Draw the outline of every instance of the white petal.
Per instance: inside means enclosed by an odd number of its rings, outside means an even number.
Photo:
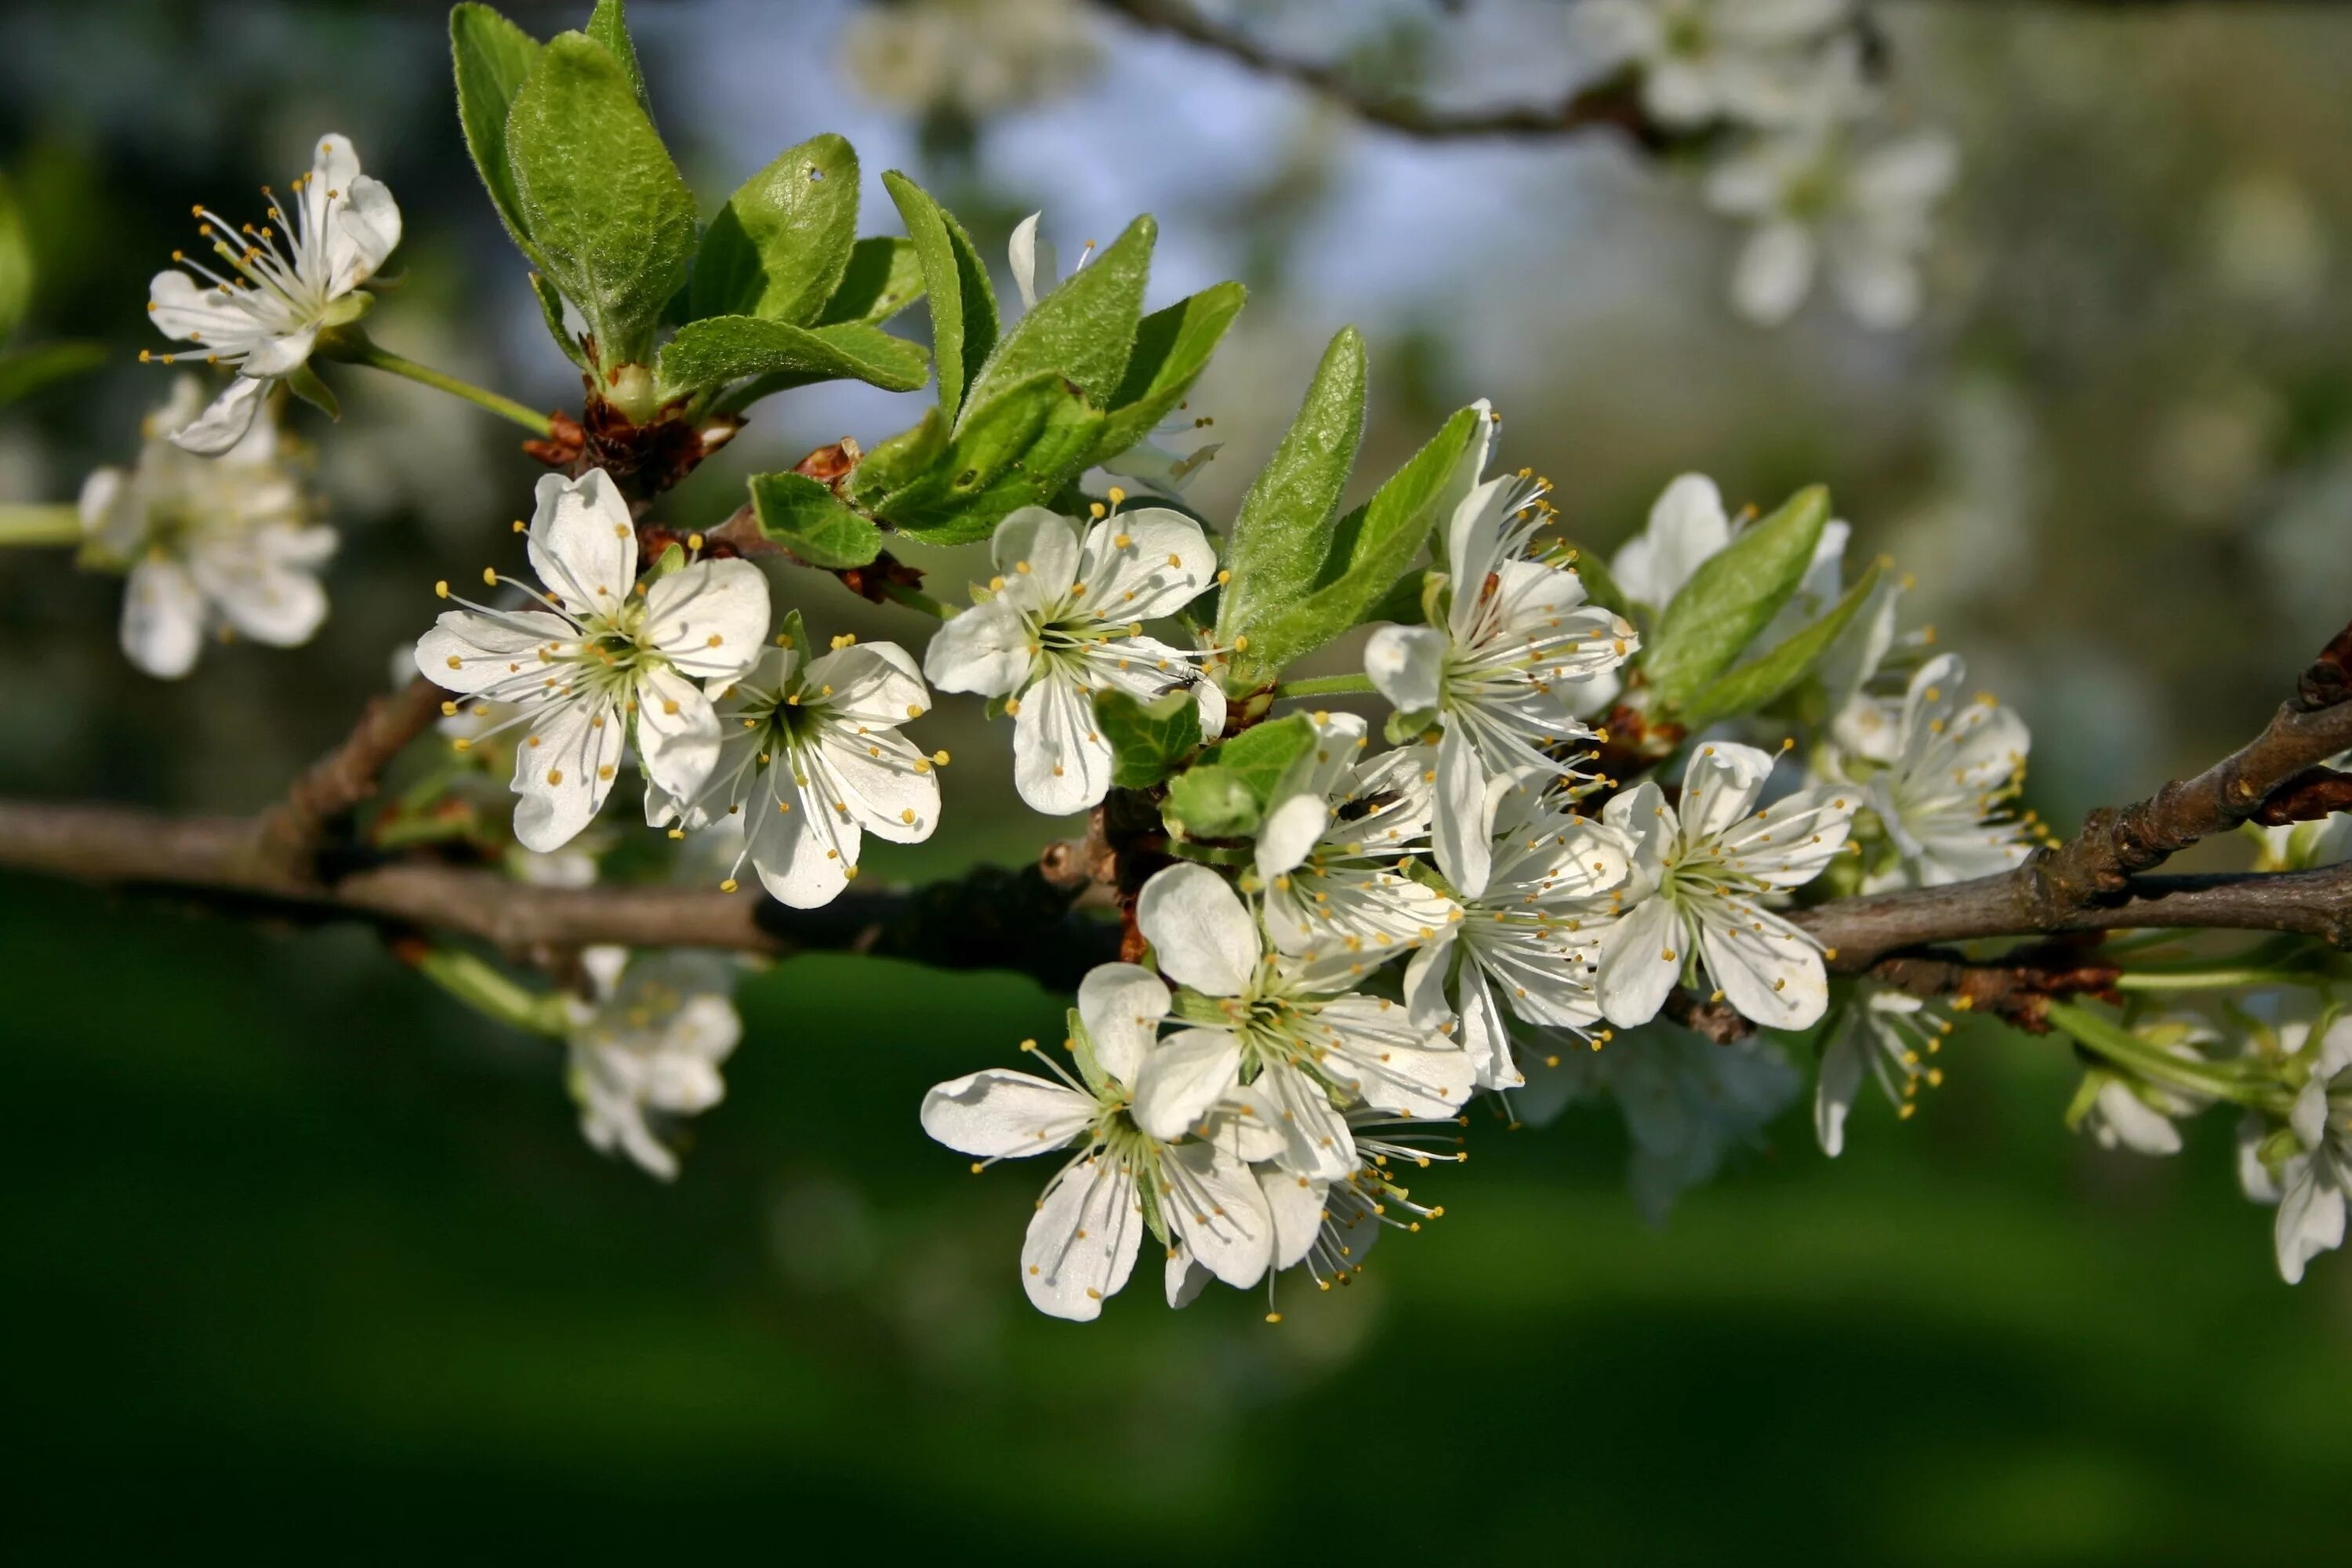
[[[923,668],[930,681],[943,690],[977,693],[988,697],[1008,697],[1027,679],[1034,659],[1029,629],[1015,607],[1000,598],[979,605],[956,616],[933,635],[925,651]]]
[[[2274,1221],[2274,1241],[2281,1275],[2287,1283],[2299,1284],[2310,1258],[2341,1245],[2346,1232],[2347,1205],[2345,1190],[2333,1180],[2326,1155],[2303,1155],[2288,1162],[2284,1174],[2284,1190]]]
[[[1865,1047],[1857,1026],[1849,1017],[1823,1049],[1818,1074],[1814,1111],[1816,1137],[1823,1153],[1833,1158],[1842,1154],[1845,1123],[1866,1069]]]
[[[199,456],[216,457],[231,450],[247,433],[260,409],[268,386],[268,381],[241,375],[234,379],[194,421],[169,435],[172,444]]]
[[[288,331],[275,331],[255,342],[240,363],[241,378],[269,378],[286,375],[305,363],[320,331],[316,323],[307,323]]]
[[[1508,1030],[1488,974],[1477,964],[1465,964],[1459,977],[1459,1024],[1454,1037],[1471,1062],[1479,1088],[1506,1089],[1520,1087],[1527,1080],[1513,1060]]]
[[[810,909],[824,907],[845,890],[859,854],[863,831],[855,820],[845,823],[835,813],[800,793],[791,812],[762,811],[750,828],[749,856],[765,890],[789,908]],[[751,809],[757,809],[766,795],[755,794]]]
[[[1273,1252],[1274,1225],[1263,1193],[1248,1166],[1229,1157],[1214,1143],[1192,1143],[1162,1152],[1160,1205],[1171,1229],[1199,1263],[1225,1283],[1243,1289],[1264,1278]]]
[[[536,504],[526,543],[532,568],[550,594],[574,614],[614,612],[635,582],[639,547],[627,503],[604,470],[593,468],[575,480],[553,474],[542,475],[535,488]]]
[[[1234,1036],[1220,1030],[1191,1029],[1173,1036],[1153,1047],[1144,1057],[1134,1083],[1133,1116],[1137,1126],[1154,1138],[1170,1142],[1195,1131],[1208,1112],[1236,1083],[1241,1065],[1240,1046]]]
[[[1732,301],[1741,314],[1759,326],[1777,326],[1793,316],[1811,287],[1818,251],[1811,231],[1794,222],[1773,222],[1759,229],[1744,246],[1735,268],[1731,288]]]
[[[1157,1039],[1159,1024],[1169,1013],[1172,999],[1167,986],[1149,971],[1132,963],[1110,963],[1096,966],[1081,980],[1076,1005],[1092,1044],[1096,1060],[1114,1079],[1130,1088],[1135,1085],[1145,1057]]]
[[[1214,1276],[1181,1248],[1171,1247],[1168,1252],[1163,1276],[1166,1299],[1171,1309],[1181,1310],[1197,1298]]]
[[[901,726],[929,710],[930,695],[911,656],[897,645],[885,642],[855,644],[824,655],[810,663],[802,684],[812,695],[831,690],[821,699],[827,710],[853,723],[878,728]]]
[[[1628,1028],[1654,1018],[1678,978],[1686,954],[1681,950],[1685,935],[1672,905],[1654,896],[1640,901],[1612,928],[1604,942],[1594,986],[1604,1015],[1612,1024]]]
[[[811,807],[849,818],[864,829],[894,843],[917,843],[929,838],[938,825],[940,797],[939,774],[919,751],[902,736],[877,729],[860,736],[850,727],[828,724],[822,731],[809,783],[816,796],[802,792]]]
[[[717,715],[705,691],[680,674],[666,669],[648,669],[637,681],[635,736],[638,763],[649,780],[675,797],[689,798],[699,795],[718,763],[722,734]]]
[[[562,847],[589,824],[605,801],[622,752],[624,724],[609,701],[565,703],[552,708],[531,723],[529,733],[541,742],[534,747],[527,738],[517,745],[513,789],[520,797],[513,819],[515,837],[525,848],[546,854]]]
[[[1628,543],[1612,563],[1612,573],[1627,596],[1654,608],[1664,609],[1700,564],[1729,542],[1729,521],[1717,485],[1704,474],[1685,473],[1673,479],[1651,508],[1644,531]]]
[[[1328,1074],[1375,1109],[1415,1117],[1443,1118],[1466,1100],[1476,1083],[1476,1066],[1466,1053],[1438,1037],[1412,1026],[1406,1007],[1381,998],[1349,994],[1322,1006],[1318,1020],[1338,1033],[1323,1065]]]
[[[1053,289],[1057,281],[1057,260],[1052,242],[1042,238],[1037,232],[1042,212],[1034,212],[1015,226],[1008,243],[1008,258],[1016,287],[1025,309],[1034,309],[1039,298]]]
[[[121,642],[126,656],[138,668],[161,679],[181,679],[193,668],[201,648],[206,614],[204,599],[190,574],[176,561],[159,559],[140,562],[129,574],[120,626]]]
[[[1120,1289],[1130,1276],[1145,1227],[1137,1197],[1135,1175],[1110,1154],[1100,1154],[1076,1162],[1055,1179],[1027,1227],[1021,1261],[1024,1288],[1034,1306],[1051,1316],[1089,1321],[1099,1316],[1102,1301]]]
[[[1305,1259],[1321,1229],[1328,1184],[1283,1171],[1266,1169],[1256,1175],[1273,1226],[1273,1246],[1271,1267],[1276,1270],[1291,1268]]]
[[[1491,869],[1493,817],[1499,800],[1489,789],[1490,777],[1476,746],[1464,731],[1451,724],[1444,731],[1437,748],[1433,826],[1433,847],[1439,868],[1462,897],[1474,900],[1485,891]]]
[[[1033,683],[1021,694],[1014,720],[1015,784],[1022,800],[1035,811],[1049,816],[1063,816],[1091,808],[1109,792],[1113,754],[1109,742],[1099,734],[1091,697],[1064,675],[1055,671]]]
[[[1213,584],[1217,568],[1214,552],[1198,522],[1172,510],[1151,508],[1125,510],[1093,525],[1087,535],[1079,577],[1086,589],[1077,601],[1078,609],[1114,623],[1154,619],[1173,615]]]
[[[738,558],[696,562],[655,582],[646,592],[646,640],[669,657],[677,672],[697,679],[725,680],[749,671],[766,646],[771,616],[769,584],[757,564]]]
[[[1433,628],[1388,626],[1377,630],[1366,645],[1365,670],[1378,692],[1402,711],[1419,712],[1435,709],[1440,702],[1444,658],[1449,644],[1444,633]]]
[[[1283,1171],[1323,1182],[1340,1180],[1354,1172],[1359,1160],[1348,1121],[1323,1088],[1285,1062],[1267,1064],[1254,1086],[1272,1107],[1275,1123],[1284,1139],[1284,1147],[1276,1163]]]
[[[2252,1201],[2263,1204],[2277,1204],[2283,1194],[2261,1158],[2260,1150],[2271,1132],[2271,1124],[2256,1112],[2249,1111],[2239,1121],[2235,1135],[2237,1170],[2242,1192]]]
[[[1138,899],[1135,919],[1162,973],[1207,995],[1228,997],[1242,995],[1255,973],[1262,949],[1256,927],[1242,900],[1222,876],[1205,866],[1185,863],[1167,868],[1148,879]]]
[[[1917,266],[1907,249],[1869,237],[1848,237],[1831,247],[1832,279],[1837,293],[1853,317],[1864,325],[1878,331],[1895,331],[1911,323],[1918,315],[1922,300],[1922,286]]]
[[[1453,972],[1457,945],[1454,929],[1449,927],[1435,940],[1414,949],[1403,976],[1403,993],[1412,1022],[1423,1028],[1433,1029],[1449,1021],[1454,1013],[1445,990]]]
[[[1700,944],[1708,974],[1734,1007],[1748,1019],[1772,1028],[1801,1029],[1817,1021],[1827,1008],[1827,977],[1820,951],[1778,917],[1747,906],[1699,908]]]
[[[985,1159],[1030,1156],[1063,1148],[1091,1124],[1097,1108],[1091,1098],[1034,1075],[1002,1069],[988,1069],[937,1085],[926,1093],[920,1110],[921,1127],[936,1141],[958,1152]]]
[[[1685,837],[1693,842],[1721,836],[1753,811],[1773,765],[1773,757],[1755,747],[1720,742],[1702,747],[1685,769],[1683,795],[1677,813]]]
[[[2184,1144],[2174,1121],[2148,1105],[2124,1082],[2111,1077],[2100,1087],[2095,1100],[2100,1124],[2100,1142],[2108,1147],[2121,1145],[2143,1155],[2164,1156],[2179,1152]]]
[[[1080,556],[1079,535],[1075,523],[1042,507],[1025,507],[1012,512],[999,524],[992,540],[992,555],[1003,586],[997,591],[1002,601],[1016,610],[1035,613],[1059,603],[1076,583]]]
[[[207,595],[239,633],[268,647],[297,647],[308,641],[325,619],[329,609],[324,590],[306,563],[332,552],[336,535],[327,528],[298,529],[274,526],[221,547],[199,543],[191,555],[190,568]]]
[[[257,321],[242,293],[223,293],[217,287],[205,284],[175,268],[156,273],[150,281],[149,322],[167,336],[218,346],[253,334]],[[168,435],[185,425],[195,412],[188,409],[164,425],[161,433]],[[182,377],[181,385],[197,385],[194,377]]]
[[[541,668],[541,652],[551,645],[565,646],[576,639],[576,629],[561,616],[542,611],[501,612],[494,617],[467,610],[445,611],[416,646],[415,662],[420,674],[454,693],[472,694],[506,681],[536,685],[526,673]]]

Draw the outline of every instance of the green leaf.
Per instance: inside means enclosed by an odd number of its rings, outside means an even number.
[[[748,489],[761,533],[810,565],[833,571],[866,565],[874,561],[881,549],[881,536],[877,525],[844,504],[825,484],[804,475],[790,471],[752,477]]]
[[[968,401],[978,402],[1041,371],[1053,371],[1079,386],[1097,407],[1108,405],[1119,385],[1136,339],[1156,230],[1154,219],[1140,216],[1097,259],[1046,294],[998,344],[971,386]]]
[[[488,5],[470,2],[455,5],[450,16],[451,47],[461,130],[478,172],[510,236],[537,266],[541,259],[530,237],[509,156],[507,127],[513,100],[540,58],[541,45]]]
[[[318,375],[312,364],[305,362],[282,377],[283,384],[291,395],[324,414],[331,420],[341,422],[340,402],[331,390]]]
[[[21,211],[6,176],[0,174],[0,342],[5,342],[23,320],[29,308],[35,281],[35,265]]]
[[[971,386],[994,346],[998,329],[997,307],[986,271],[969,237],[956,220],[904,174],[892,170],[882,175],[885,186],[899,211],[919,257],[930,305],[939,387],[939,405],[947,422],[954,424]]]
[[[1103,415],[1089,405],[1077,387],[1051,372],[1043,372],[966,409],[965,417],[932,466],[873,505],[874,511],[891,525],[932,543],[959,543],[984,538],[1003,516],[1021,506],[1042,503],[1082,468],[1098,437]]]
[[[527,232],[542,255],[546,276],[580,309],[596,340],[599,365],[641,363],[649,356],[653,330],[671,295],[685,283],[695,240],[694,200],[614,56],[584,35],[566,32],[548,43],[513,102],[507,127],[507,147]]]
[[[1656,701],[1670,707],[1687,702],[1726,669],[1797,591],[1830,514],[1827,489],[1815,485],[1801,491],[1699,566],[1664,610],[1641,661]]]
[[[1200,748],[1202,741],[1198,707],[1191,689],[1176,689],[1148,704],[1114,687],[1095,694],[1097,725],[1114,751],[1113,784],[1122,788],[1146,788],[1162,782],[1182,760]]]
[[[651,107],[639,61],[627,26],[625,0],[598,0],[585,28],[586,35],[605,48],[620,66],[639,103],[650,119]]]
[[[841,282],[851,255],[858,212],[859,165],[848,142],[830,132],[787,150],[740,187],[709,224],[695,258],[689,295],[689,318],[742,314],[802,325],[814,321]]]
[[[1225,838],[1244,837],[1255,831],[1265,811],[1289,775],[1310,756],[1316,742],[1316,730],[1306,714],[1296,714],[1253,728],[1205,752],[1202,761],[1172,780],[1162,815],[1171,827],[1189,838]]]
[[[910,391],[922,385],[928,370],[921,347],[872,327],[852,324],[810,329],[747,316],[716,316],[687,323],[659,353],[658,397],[664,402],[683,393],[698,393],[752,377],[785,376],[798,384],[832,379],[856,379],[892,391]]]
[[[1720,720],[1760,710],[1782,695],[1809,674],[1866,602],[1876,583],[1880,568],[1874,562],[1832,609],[1759,658],[1735,668],[1706,687],[1682,708],[1680,721],[1693,731]]]
[[[1432,440],[1380,488],[1370,502],[1340,521],[1313,593],[1286,605],[1276,605],[1254,626],[1241,629],[1251,640],[1235,657],[1235,679],[1261,679],[1364,620],[1409,571],[1440,515],[1467,492],[1461,473],[1484,413],[1473,407],[1458,410]]]
[[[879,237],[858,240],[852,247],[840,281],[818,315],[818,325],[850,323],[879,325],[924,297],[926,284],[919,256],[911,240]]]
[[[100,342],[65,340],[39,344],[0,356],[0,405],[14,403],[53,383],[93,370],[105,362],[108,351]]]
[[[1100,1066],[1090,1036],[1077,1010],[1074,1007],[1066,1010],[1066,1031],[1073,1058],[1083,1081],[1097,1093],[1106,1092],[1110,1083],[1108,1075]]]
[[[1621,616],[1631,618],[1630,603],[1600,554],[1587,549],[1577,548],[1571,567],[1582,582],[1587,601]]]
[[[567,356],[583,370],[593,369],[585,352],[564,321],[562,296],[542,274],[533,272],[529,280],[541,310],[543,319],[551,335]]]
[[[866,452],[848,479],[848,491],[862,506],[900,490],[943,460],[949,441],[947,423],[936,407],[927,410],[919,425],[887,439]]]
[[[1331,546],[1331,527],[1360,447],[1363,426],[1367,372],[1363,340],[1356,329],[1348,326],[1330,341],[1295,420],[1245,494],[1235,518],[1227,563],[1233,574],[1221,604],[1216,640],[1226,645],[1305,596],[1313,588]]]
[[[1120,384],[1111,398],[1102,436],[1088,466],[1114,458],[1146,439],[1187,395],[1245,301],[1245,289],[1236,281],[1213,286],[1141,319]]]

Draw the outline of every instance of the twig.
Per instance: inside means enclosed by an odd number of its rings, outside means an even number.
[[[374,795],[379,776],[399,752],[425,730],[440,711],[446,694],[421,675],[395,694],[371,700],[350,736],[297,779],[284,801],[260,817],[256,836],[258,852],[289,876],[303,873],[333,822]]]
[[[1305,87],[1339,104],[1366,121],[1422,139],[1558,135],[1603,128],[1618,129],[1646,147],[1658,148],[1675,141],[1675,134],[1649,121],[1641,110],[1638,95],[1627,83],[1614,80],[1589,87],[1553,103],[1454,110],[1433,108],[1410,100],[1370,93],[1335,67],[1280,55],[1241,32],[1201,15],[1183,0],[1097,0],[1098,5],[1139,26],[1161,32],[1225,56],[1257,71]]]

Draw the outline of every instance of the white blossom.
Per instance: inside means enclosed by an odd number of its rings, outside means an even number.
[[[1040,507],[1015,510],[997,527],[992,546],[996,574],[973,607],[958,615],[934,636],[926,651],[923,670],[939,689],[1001,698],[1014,721],[1015,784],[1023,800],[1040,813],[1060,816],[1101,802],[1110,785],[1113,750],[1096,724],[1093,693],[1116,688],[1146,701],[1187,687],[1196,695],[1203,733],[1214,735],[1224,726],[1224,698],[1214,679],[1194,667],[1204,657],[1143,636],[1142,622],[1173,615],[1215,584],[1214,555],[1201,526],[1179,512],[1150,508],[1113,513],[1087,529]]]
[[[445,613],[416,647],[419,671],[447,689],[490,703],[511,702],[527,734],[515,752],[516,838],[528,848],[547,853],[563,845],[593,819],[609,794],[625,743],[632,743],[648,783],[672,800],[698,797],[719,761],[722,736],[718,715],[699,681],[730,682],[752,667],[766,637],[770,611],[767,584],[756,565],[742,560],[697,561],[638,588],[639,548],[627,505],[603,469],[593,469],[574,481],[550,474],[540,479],[527,551],[544,592],[516,584],[543,609],[495,609],[477,605]]]
[[[1690,130],[1719,120],[1754,125],[1781,125],[1801,118],[1851,110],[1859,82],[1849,68],[1837,77],[1824,75],[1836,62],[1824,59],[1823,39],[1850,17],[1851,0],[1581,0],[1571,14],[1580,43],[1610,65],[1638,65],[1644,112],[1664,126]],[[1832,92],[1845,96],[1823,102]]]
[[[1459,912],[1452,899],[1402,872],[1400,862],[1426,849],[1433,794],[1421,748],[1405,748],[1366,759],[1366,722],[1355,714],[1318,712],[1309,716],[1318,734],[1314,754],[1269,804],[1258,831],[1254,861],[1263,886],[1265,924],[1278,951],[1294,955],[1335,945],[1373,953],[1434,939]]]
[[[1679,807],[1667,805],[1657,784],[1647,781],[1610,800],[1603,820],[1633,837],[1635,845],[1623,915],[1605,941],[1596,984],[1603,1013],[1612,1023],[1629,1026],[1653,1018],[1677,980],[1703,973],[1740,1014],[1770,1028],[1801,1029],[1818,1020],[1827,1005],[1826,971],[1816,942],[1765,907],[1763,900],[1811,881],[1845,843],[1861,791],[1843,784],[1803,789],[1769,808],[1756,809],[1773,759],[1756,748],[1722,742],[1702,746],[1685,769]]]
[[[322,329],[357,318],[367,300],[355,295],[400,241],[403,219],[384,184],[361,173],[358,156],[346,138],[334,133],[320,139],[310,171],[293,181],[291,214],[268,188],[268,222],[233,226],[204,206],[195,207],[200,235],[228,269],[226,274],[181,252],[152,279],[148,310],[158,330],[197,347],[159,356],[167,363],[200,353],[208,361],[234,366],[239,374],[206,410],[172,435],[174,443],[190,451],[212,457],[231,450],[251,425],[272,383],[304,367]]]
[[[1546,483],[1524,473],[1490,479],[1473,489],[1454,510],[1447,530],[1447,610],[1439,625],[1381,627],[1366,645],[1365,669],[1379,692],[1405,714],[1428,716],[1443,731],[1435,747],[1433,836],[1437,863],[1460,895],[1476,896],[1488,876],[1496,780],[1529,771],[1563,777],[1563,763],[1549,748],[1591,739],[1594,732],[1577,718],[1576,690],[1625,662],[1639,639],[1623,617],[1587,603],[1581,579],[1565,559],[1530,559],[1534,536],[1549,520]]]
[[[2256,1114],[2245,1118],[2239,1131],[2239,1173],[2248,1197],[2277,1205],[2273,1240],[2281,1276],[2289,1284],[2299,1284],[2309,1260],[2343,1244],[2347,1229],[2347,1194],[2352,1194],[2352,1015],[2338,1014],[2319,1032],[2309,1022],[2292,1022],[2278,1028],[2274,1054],[2304,1075],[2283,1131]]]
[[[1958,655],[1947,653],[1928,660],[1912,678],[1901,710],[1899,750],[1886,767],[1870,774],[1863,786],[1866,805],[1882,824],[1897,855],[1897,863],[1874,871],[1865,881],[1865,892],[1903,886],[1937,886],[2008,870],[2023,860],[2031,849],[2027,826],[2003,814],[2020,788],[2031,736],[2021,718],[1987,695],[1962,698],[1967,668]]]
[[[1843,134],[1810,128],[1769,138],[1718,164],[1708,178],[1707,198],[1715,209],[1755,225],[1735,267],[1730,289],[1733,305],[1750,321],[1766,327],[1786,321],[1801,306],[1824,262],[1833,288],[1850,312],[1865,326],[1887,331],[1906,325],[1917,315],[1922,299],[1918,262],[1930,239],[1929,215],[1957,176],[1958,156],[1952,141],[1938,132],[1917,132],[1858,153]]]
[[[297,647],[312,637],[328,613],[327,598],[316,574],[337,547],[333,530],[312,523],[301,489],[282,456],[275,417],[264,411],[218,458],[207,461],[184,451],[172,439],[203,411],[203,394],[194,376],[177,377],[169,401],[147,417],[142,451],[133,469],[100,468],[89,475],[80,493],[79,511],[89,558],[128,567],[128,581],[119,636],[125,654],[141,670],[163,679],[182,678],[194,668],[207,632],[219,627],[274,647]]]
[[[619,947],[591,947],[581,955],[595,991],[593,1003],[572,999],[568,1083],[580,1108],[582,1132],[599,1152],[618,1148],[647,1173],[667,1181],[678,1173],[677,1156],[648,1126],[647,1111],[676,1117],[698,1114],[718,1104],[725,1093],[719,1068],[740,1041],[742,1025],[731,1001],[732,970],[722,959],[693,952],[638,953]]]
[[[1153,1213],[1168,1232],[1166,1289],[1172,1304],[1190,1298],[1194,1267],[1239,1288],[1255,1284],[1272,1264],[1275,1225],[1250,1159],[1269,1150],[1271,1136],[1235,1115],[1222,1115],[1204,1124],[1209,1136],[1154,1136],[1133,1115],[1131,1087],[1162,1047],[1153,1044],[1158,1023],[1171,1002],[1165,985],[1136,965],[1097,967],[1081,986],[1077,1006],[1096,1070],[1083,1082],[1036,1050],[1059,1082],[1022,1072],[991,1068],[935,1086],[922,1102],[921,1123],[932,1139],[976,1159],[975,1170],[998,1160],[1075,1151],[1049,1183],[1028,1227],[1021,1258],[1022,1283],[1033,1304],[1052,1316],[1090,1321],[1129,1279]]]
[[[1409,1184],[1416,1172],[1435,1163],[1462,1162],[1459,1120],[1438,1123],[1359,1109],[1347,1117],[1360,1163],[1348,1176],[1328,1181],[1300,1175],[1270,1165],[1258,1167],[1258,1178],[1274,1221],[1275,1248],[1272,1267],[1276,1272],[1303,1266],[1320,1291],[1351,1282],[1383,1229],[1419,1232],[1423,1221],[1444,1216],[1444,1205],[1417,1202]]]
[[[1145,1058],[1135,1084],[1137,1125],[1158,1138],[1175,1138],[1246,1086],[1282,1136],[1274,1162],[1294,1174],[1328,1180],[1343,1177],[1359,1163],[1345,1112],[1359,1101],[1377,1110],[1423,1118],[1446,1116],[1472,1092],[1475,1070],[1467,1055],[1434,1030],[1414,1024],[1404,1005],[1351,989],[1372,965],[1344,949],[1291,956],[1270,952],[1246,904],[1221,876],[1202,865],[1181,864],[1154,874],[1139,894],[1135,918],[1162,975],[1192,994],[1179,1016],[1184,1026]]]
[[[1434,1026],[1455,1018],[1456,1037],[1473,1059],[1483,1089],[1515,1089],[1526,1081],[1513,1058],[1507,1016],[1584,1036],[1601,1020],[1593,981],[1602,938],[1617,911],[1613,895],[1629,875],[1631,843],[1620,830],[1573,814],[1524,784],[1507,784],[1507,795],[1498,813],[1491,873],[1485,891],[1464,901],[1461,917],[1413,954],[1406,971],[1405,994],[1415,1021]]]
[[[739,818],[744,833],[734,869],[747,858],[772,896],[796,909],[830,903],[856,875],[864,834],[899,843],[922,842],[936,828],[940,798],[935,762],[897,731],[929,710],[931,697],[910,655],[896,645],[836,638],[833,651],[810,659],[797,614],[757,665],[721,691],[716,709],[722,739],[719,760],[700,796],[682,804],[649,784],[649,821],[700,828],[730,816]]]
[[[1901,1119],[1916,1113],[1919,1087],[1940,1087],[1942,1069],[1930,1062],[1954,1026],[1941,1005],[1866,978],[1855,983],[1853,994],[1834,1016],[1822,1048],[1817,1079],[1814,1115],[1817,1140],[1824,1154],[1834,1158],[1843,1152],[1845,1123],[1864,1078],[1874,1078]]]

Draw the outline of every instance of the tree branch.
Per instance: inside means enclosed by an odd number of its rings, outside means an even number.
[[[1660,148],[1677,139],[1676,134],[1650,121],[1641,109],[1638,93],[1624,81],[1613,80],[1586,88],[1554,103],[1454,110],[1438,109],[1410,100],[1370,92],[1338,68],[1277,54],[1241,31],[1202,16],[1184,0],[1097,0],[1097,4],[1140,27],[1163,33],[1220,54],[1261,73],[1303,87],[1336,102],[1366,121],[1421,139],[1557,135],[1612,127],[1646,147]]]
[[[256,835],[257,852],[290,875],[302,872],[336,821],[374,795],[383,770],[441,713],[448,694],[420,675],[395,694],[371,700],[350,736],[297,779],[284,801],[260,817]]]

